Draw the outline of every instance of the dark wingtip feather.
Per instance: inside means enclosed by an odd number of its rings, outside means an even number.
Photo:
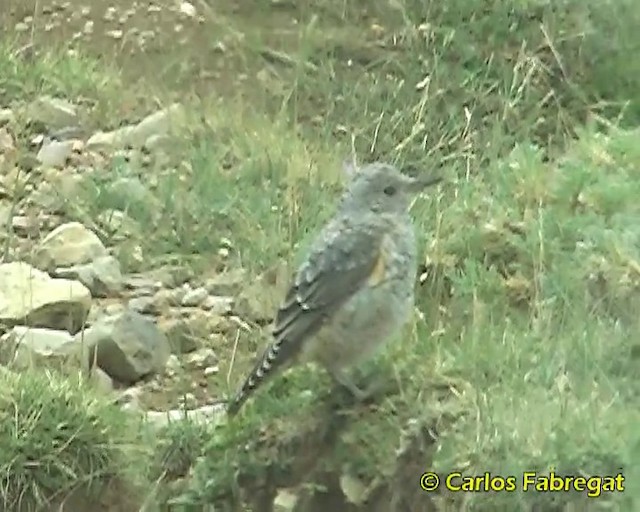
[[[226,410],[227,416],[232,417],[236,415],[239,411],[249,396],[242,390],[237,393],[227,406]]]

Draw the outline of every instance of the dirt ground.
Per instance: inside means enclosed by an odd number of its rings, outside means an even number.
[[[177,95],[192,93],[223,95],[237,92],[239,87],[251,89],[251,81],[247,81],[247,72],[252,66],[244,56],[233,53],[235,43],[260,32],[261,37],[276,44],[283,41],[295,42],[298,7],[284,2],[273,2],[265,9],[256,9],[253,2],[216,1],[213,8],[203,1],[191,3],[166,0],[144,2],[120,0],[63,1],[49,0],[3,0],[4,7],[0,12],[0,25],[8,34],[13,34],[20,44],[32,44],[36,47],[59,47],[79,50],[110,63],[116,63],[124,72],[127,79],[141,79],[157,81]]]

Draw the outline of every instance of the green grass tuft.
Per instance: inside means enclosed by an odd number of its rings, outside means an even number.
[[[97,397],[79,381],[66,377],[31,371],[17,375],[9,372],[1,372],[2,392],[0,396],[0,436],[2,447],[0,454],[0,492],[4,509],[10,510],[33,510],[37,507],[62,502],[71,494],[80,492],[96,497],[101,490],[116,481],[130,485],[130,490],[135,491],[135,485],[144,483],[146,453],[137,434],[138,427],[127,413]]]

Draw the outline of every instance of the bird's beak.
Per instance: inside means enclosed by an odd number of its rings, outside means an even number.
[[[442,176],[431,176],[427,177],[409,178],[407,185],[409,190],[416,193],[421,191],[426,188],[436,184],[442,181]]]

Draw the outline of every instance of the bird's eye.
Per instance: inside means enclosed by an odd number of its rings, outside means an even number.
[[[388,196],[393,196],[396,192],[396,187],[389,185],[390,186],[386,186],[383,190],[384,194]]]

